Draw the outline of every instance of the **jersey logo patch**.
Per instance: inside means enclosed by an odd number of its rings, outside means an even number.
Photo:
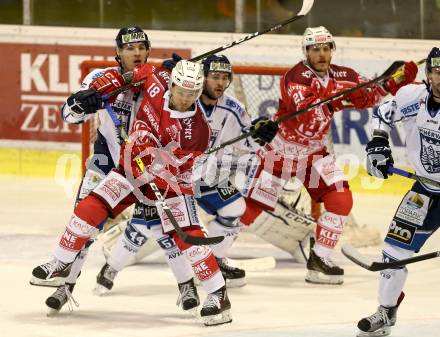
[[[427,173],[440,173],[440,132],[424,128],[420,128],[419,131],[421,142],[421,146],[420,159],[423,166]]]
[[[405,244],[410,245],[412,242],[416,231],[415,227],[396,220],[394,219],[391,223],[388,232],[386,236],[387,238],[395,240]]]
[[[238,193],[234,186],[228,184],[228,186],[223,188],[217,187],[217,190],[222,200],[225,201],[234,196]]]

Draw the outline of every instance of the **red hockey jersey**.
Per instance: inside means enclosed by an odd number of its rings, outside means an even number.
[[[330,65],[327,79],[320,79],[315,72],[303,61],[297,64],[282,77],[280,83],[281,97],[278,111],[275,115],[275,119],[302,109],[312,104],[326,99],[340,92],[354,87],[368,81],[351,68],[334,65]],[[292,159],[311,155],[325,149],[325,139],[335,110],[325,105],[311,110],[303,114],[281,123],[279,131],[273,142],[269,145],[268,149],[274,149],[279,153]],[[366,93],[364,106],[357,106],[357,108],[365,108],[377,104],[387,93],[380,87],[376,87]]]

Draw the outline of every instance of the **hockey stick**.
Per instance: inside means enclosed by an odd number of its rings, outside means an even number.
[[[247,35],[244,37],[210,51],[190,59],[190,61],[195,62],[207,57],[207,56],[212,55],[230,48],[237,45],[261,35],[275,31],[303,17],[308,14],[314,4],[314,0],[304,0],[300,11],[294,16],[265,30]]]
[[[367,82],[361,84],[348,90],[342,91],[322,101],[317,102],[303,109],[290,113],[273,121],[279,124],[286,121],[304,113],[314,108],[331,102],[342,96],[347,95],[362,88],[370,86],[373,84],[383,81],[391,77],[397,71],[403,66],[404,62],[402,61],[395,61],[383,74]],[[254,131],[249,131],[241,135],[212,148],[205,152],[205,154],[210,154],[216,152],[221,149],[227,146],[253,135]]]
[[[388,167],[388,173],[392,173],[412,179],[417,181],[423,184],[427,184],[432,185],[438,188],[440,188],[440,182],[439,182],[435,180],[412,173],[392,166]]]
[[[396,268],[405,266],[405,265],[430,259],[440,257],[440,251],[437,251],[420,255],[413,257],[405,259],[388,262],[374,262],[369,259],[356,250],[353,246],[347,244],[343,245],[341,250],[344,256],[345,256],[350,260],[361,267],[367,270],[375,272],[391,268]]]
[[[314,0],[303,0],[302,6],[299,12],[294,16],[265,30],[258,32],[253,33],[217,48],[190,59],[188,61],[194,62],[198,61],[209,56],[228,49],[233,47],[237,45],[261,35],[275,31],[293,22],[302,18],[308,14],[314,4]],[[108,100],[109,97],[113,96],[130,89],[141,84],[143,80],[138,82],[130,83],[133,76],[133,72],[126,72],[123,76],[127,84],[111,92],[107,95],[103,95],[103,100]]]

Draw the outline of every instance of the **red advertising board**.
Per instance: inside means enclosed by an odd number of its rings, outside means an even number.
[[[0,48],[2,56],[2,65],[0,69],[0,90],[2,97],[2,112],[0,116],[0,139],[69,142],[80,142],[80,126],[63,123],[60,113],[60,107],[70,93],[78,89],[81,81],[80,66],[81,62],[85,60],[113,59],[115,51],[112,47],[78,46],[54,44],[34,44],[0,43]],[[151,50],[150,58],[170,58],[172,52],[178,52],[183,58],[190,58],[190,49],[156,49]]]

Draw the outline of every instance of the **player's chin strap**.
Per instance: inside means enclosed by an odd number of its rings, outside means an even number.
[[[315,108],[331,102],[339,98],[350,94],[360,89],[371,86],[378,83],[382,83],[392,77],[396,78],[402,75],[403,69],[404,61],[394,61],[388,69],[381,75],[367,82],[361,84],[348,90],[342,91],[324,100],[315,103],[303,109],[291,113],[283,116],[273,121],[279,124],[311,110]],[[239,136],[234,138],[208,150],[204,154],[210,154],[219,150],[227,146],[253,135],[254,131],[250,131],[245,133],[244,133]],[[425,59],[424,59],[417,62],[417,66],[425,62]]]

